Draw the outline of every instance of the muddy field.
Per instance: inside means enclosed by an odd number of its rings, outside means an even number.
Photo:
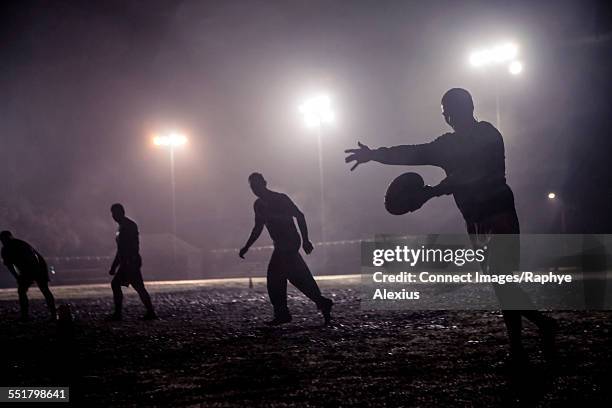
[[[334,325],[321,328],[322,319],[312,304],[297,292],[291,292],[289,303],[295,321],[285,326],[270,329],[264,325],[271,312],[263,282],[258,280],[252,290],[244,281],[200,286],[180,285],[152,290],[160,319],[149,323],[137,320],[143,309],[130,288],[123,322],[108,323],[103,318],[111,309],[110,287],[85,290],[74,287],[55,292],[70,303],[76,319],[73,334],[59,332],[55,324],[46,321],[46,310],[40,298],[32,300],[33,321],[19,324],[17,302],[6,292],[0,301],[0,346],[3,353],[1,386],[48,385],[70,385],[72,401],[81,406],[201,406],[205,407],[298,406],[410,406],[429,407],[452,406],[608,406],[612,396],[610,367],[612,362],[612,322],[608,313],[564,312],[551,313],[560,321],[559,345],[560,357],[555,367],[543,361],[535,329],[526,323],[526,345],[532,359],[530,369],[517,375],[505,369],[506,335],[498,312],[370,312],[360,310],[355,280],[321,281],[322,290],[334,298]]]

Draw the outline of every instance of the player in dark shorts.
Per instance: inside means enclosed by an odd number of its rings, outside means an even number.
[[[447,178],[433,188],[435,195],[452,194],[459,209],[463,216],[473,244],[477,246],[486,241],[489,248],[487,259],[483,265],[484,271],[493,274],[505,274],[517,269],[520,256],[519,223],[515,208],[513,192],[506,183],[504,142],[499,131],[490,123],[476,120],[473,115],[474,107],[471,95],[465,89],[455,88],[445,93],[442,99],[442,113],[448,125],[453,128],[454,132],[444,134],[430,143],[379,148],[372,150],[359,142],[359,148],[346,150],[346,162],[356,162],[351,170],[363,163],[374,161],[390,165],[432,165],[440,167],[446,172]],[[525,362],[525,356],[521,339],[521,315],[530,320],[541,330],[546,351],[552,351],[556,326],[555,320],[534,310],[502,310],[509,336],[512,362]],[[517,301],[523,304],[528,301],[519,287],[511,285],[493,285],[502,308]],[[504,239],[494,234],[516,234],[515,238]]]
[[[246,244],[238,253],[242,259],[253,243],[257,240],[265,225],[275,246],[269,264],[267,274],[267,287],[269,296],[274,309],[274,319],[267,324],[278,325],[290,322],[292,318],[287,306],[287,280],[314,302],[321,311],[327,325],[331,319],[332,300],[322,296],[321,292],[308,267],[299,252],[300,245],[308,255],[312,252],[313,246],[308,237],[307,225],[304,215],[287,195],[269,190],[262,174],[254,173],[249,176],[249,183],[253,193],[259,198],[254,202],[255,225]],[[301,235],[301,240],[294,222],[294,217],[297,221]]]
[[[123,295],[121,286],[127,286],[131,285],[138,294],[146,309],[146,313],[143,317],[144,320],[151,320],[157,318],[152,304],[150,296],[145,287],[141,272],[142,259],[139,253],[139,235],[137,223],[125,216],[125,212],[124,208],[121,204],[117,203],[111,206],[111,210],[112,218],[118,223],[119,227],[116,238],[117,248],[117,252],[109,272],[110,275],[114,275],[111,284],[114,300],[115,307],[114,312],[110,317],[111,320],[121,320],[122,314]]]
[[[27,293],[30,286],[35,282],[43,295],[47,304],[52,320],[56,320],[56,310],[54,298],[48,286],[49,280],[49,273],[47,264],[43,257],[29,244],[22,240],[14,238],[10,231],[2,231],[0,234],[0,240],[3,246],[1,252],[3,262],[11,273],[17,279],[21,316],[21,320],[27,320],[29,316],[29,304]]]

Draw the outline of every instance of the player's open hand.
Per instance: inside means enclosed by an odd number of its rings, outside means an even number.
[[[372,159],[372,150],[366,145],[358,142],[359,149],[348,149],[344,151],[349,155],[345,158],[345,162],[348,163],[355,161],[356,162],[350,170],[352,171],[360,164],[368,162]]]
[[[303,244],[303,248],[306,254],[309,254],[313,251],[314,247],[312,243],[313,242],[307,241],[306,240]]]
[[[239,253],[239,257],[243,259],[245,259],[244,256],[247,253],[248,249],[247,247],[242,247],[244,248],[240,249]]]

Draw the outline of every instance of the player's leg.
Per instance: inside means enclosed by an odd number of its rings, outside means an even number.
[[[516,361],[521,361],[525,359],[525,354],[522,343],[522,319],[520,311],[512,310],[502,310],[503,319],[506,326],[510,345],[511,358]]]
[[[117,320],[121,319],[122,315],[123,295],[121,287],[122,285],[121,279],[119,274],[116,274],[111,282],[111,286],[113,294],[114,306],[114,311],[111,317],[113,319],[117,319]]]
[[[29,301],[27,296],[27,292],[29,287],[29,284],[25,282],[18,282],[18,294],[19,298],[20,310],[21,320],[27,320],[29,316]]]
[[[331,318],[331,308],[333,304],[332,300],[322,296],[321,292],[305,261],[297,251],[290,258],[291,263],[287,271],[288,280],[305,295],[315,303],[322,312],[327,323]]]
[[[507,283],[503,285],[494,285],[495,292],[500,302],[502,309],[515,309],[513,310],[504,310],[504,317],[507,327],[513,356],[524,359],[524,353],[521,343],[521,316],[524,316],[538,327],[542,336],[545,354],[550,358],[554,357],[554,340],[557,324],[555,320],[535,310],[535,306],[528,295],[522,289],[519,285],[512,283]],[[490,273],[503,275],[512,274],[520,269],[520,240],[518,222],[515,214],[509,214],[500,220],[497,229],[502,234],[494,236],[494,240],[489,247],[491,254]]]
[[[323,298],[320,290],[307,265],[300,254],[298,252],[289,254],[287,258],[290,262],[288,266],[287,275],[288,280],[298,289],[311,300],[318,304],[322,301]]]
[[[526,364],[526,355],[522,343],[522,313],[519,309],[529,309],[534,306],[526,293],[516,284],[508,282],[504,284],[493,284],[493,288],[499,301],[510,344],[510,355],[513,363],[520,365]],[[519,269],[520,261],[520,240],[518,234],[494,234],[488,244],[488,253],[486,265],[488,273],[492,275],[510,275]]]
[[[467,227],[473,246],[482,248],[486,245],[486,252],[485,259],[481,264],[482,273],[494,275],[501,275],[512,274],[518,267],[520,259],[520,242],[518,238],[518,219],[510,213],[508,216],[497,217],[497,219],[490,219],[481,223],[468,223]],[[525,362],[525,355],[522,345],[522,329],[521,312],[513,309],[522,308],[528,308],[529,300],[524,292],[517,286],[511,283],[501,284],[492,284],[493,288],[500,305],[509,340],[511,361],[520,365]]]
[[[287,255],[275,250],[272,255],[268,266],[267,275],[267,288],[270,300],[274,310],[274,319],[269,323],[274,324],[279,324],[288,322],[292,319],[287,306],[287,282],[286,269],[287,265],[286,256]]]
[[[139,296],[142,302],[146,309],[146,313],[142,318],[146,320],[154,319],[157,317],[154,310],[150,296],[144,285],[144,284],[141,276],[140,278],[135,280],[132,284],[132,286]]]
[[[605,309],[605,298],[607,282],[606,276],[607,266],[607,257],[606,252],[605,237],[599,235],[589,234],[582,235],[582,258],[581,256],[583,275],[583,281],[585,301],[585,307],[589,310],[600,310]]]
[[[40,290],[43,295],[45,300],[52,319],[56,319],[56,308],[54,296],[51,292],[47,281],[39,281],[37,283]]]
[[[522,313],[525,317],[537,326],[540,332],[544,354],[549,360],[556,358],[556,350],[555,339],[559,325],[555,319],[547,316],[536,310],[523,310]]]

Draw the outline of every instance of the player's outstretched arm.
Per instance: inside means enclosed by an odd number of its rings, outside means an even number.
[[[253,244],[258,239],[262,232],[263,231],[264,223],[260,221],[256,221],[255,226],[254,226],[250,235],[246,243],[243,248],[241,248],[239,252],[239,256],[244,259],[244,255],[248,252],[249,249]]]
[[[391,147],[383,147],[376,149],[371,149],[366,145],[358,141],[358,148],[344,150],[348,155],[345,159],[346,163],[356,162],[351,169],[352,172],[359,164],[366,163],[370,161],[376,161],[383,164],[394,165],[437,165],[436,154],[437,149],[434,142],[424,144],[412,145],[403,145]]]

